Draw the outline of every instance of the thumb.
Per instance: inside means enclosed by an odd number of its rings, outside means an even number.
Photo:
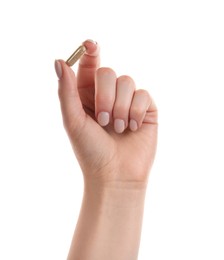
[[[84,123],[85,117],[85,113],[82,106],[77,87],[77,82],[76,77],[72,69],[68,66],[66,64],[63,60],[55,60],[55,67],[56,73],[58,77],[58,86],[59,84],[58,92],[60,101],[63,120],[64,126],[66,130],[69,134],[78,134],[81,130]]]

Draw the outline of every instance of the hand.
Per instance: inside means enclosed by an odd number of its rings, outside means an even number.
[[[130,76],[123,76],[117,77],[114,71],[109,68],[100,68],[99,45],[87,40],[83,43],[87,49],[86,54],[80,59],[77,77],[69,66],[62,60],[56,61],[56,70],[59,77],[59,95],[64,125],[79,163],[83,172],[85,181],[96,181],[104,185],[111,184],[116,185],[120,183],[133,185],[140,184],[144,186],[147,182],[149,171],[153,163],[156,149],[157,137],[157,109],[154,102],[146,90],[136,90],[134,81]]]
[[[87,49],[86,54],[80,60],[77,77],[64,61],[56,61],[55,66],[59,79],[59,95],[64,125],[84,175],[85,185],[83,200],[79,217],[67,259],[81,259],[136,260],[138,255],[144,206],[144,199],[149,171],[153,163],[156,148],[157,136],[157,110],[155,104],[146,90],[136,90],[134,81],[128,76],[117,77],[114,71],[109,68],[99,68],[99,46],[90,41],[86,41],[83,43]]]

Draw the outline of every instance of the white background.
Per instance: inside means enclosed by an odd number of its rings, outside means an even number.
[[[90,38],[95,40],[101,45],[102,65],[111,67],[119,74],[130,74],[134,79],[138,87],[148,89],[154,98],[159,108],[159,140],[157,156],[150,178],[146,202],[141,245],[139,255],[140,260],[173,260],[224,259],[224,119],[224,15],[223,0],[196,0],[180,1],[176,0],[131,1],[113,0],[79,1],[75,0],[53,1],[8,0],[0,2],[0,207],[0,260],[18,259],[25,260],[57,260],[66,259],[67,254],[79,211],[82,195],[82,176],[62,125],[57,92],[57,81],[53,65],[55,58],[66,59],[83,40]]]

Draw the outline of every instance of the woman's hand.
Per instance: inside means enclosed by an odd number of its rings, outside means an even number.
[[[77,77],[69,66],[62,60],[56,61],[56,69],[59,79],[59,95],[64,125],[84,175],[85,181],[96,181],[103,185],[113,184],[114,185],[121,183],[129,185],[131,182],[135,187],[136,183],[146,185],[148,174],[153,162],[156,148],[157,138],[157,109],[149,93],[145,90],[136,90],[135,84],[132,78],[128,76],[123,76],[117,77],[115,71],[109,68],[100,68],[99,45],[88,40],[83,43],[87,49],[86,54],[80,59]]]
[[[55,66],[59,81],[59,95],[64,125],[84,175],[85,184],[82,206],[67,260],[81,259],[85,260],[94,259],[121,260],[136,260],[138,255],[144,206],[144,200],[148,175],[154,159],[157,139],[157,110],[155,104],[146,90],[136,90],[134,81],[128,76],[117,77],[114,71],[109,68],[99,68],[99,46],[90,41],[84,41],[87,52],[80,60],[77,77],[64,61],[56,61]]]

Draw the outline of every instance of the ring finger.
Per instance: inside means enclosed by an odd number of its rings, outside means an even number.
[[[129,111],[135,89],[135,84],[133,80],[128,76],[122,76],[117,79],[116,90],[116,96],[113,110],[114,128],[115,132],[120,133],[121,133],[127,128],[128,124],[129,115]]]

